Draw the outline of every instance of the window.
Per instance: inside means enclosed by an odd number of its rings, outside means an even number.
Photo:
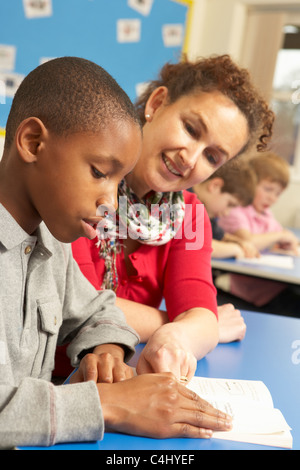
[[[272,102],[272,107],[276,115],[276,119],[274,129],[274,136],[272,142],[272,149],[282,156],[289,162],[292,168],[292,177],[295,179],[300,179],[300,21],[299,24],[291,24],[284,27],[284,41],[282,49],[278,53],[273,85]]]

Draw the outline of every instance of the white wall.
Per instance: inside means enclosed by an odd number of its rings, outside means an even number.
[[[288,18],[295,9],[300,7],[300,0],[195,0],[194,13],[191,23],[190,40],[188,46],[188,54],[191,59],[203,56],[228,53],[240,64],[249,68],[255,79],[262,79],[259,75],[261,68],[257,71],[255,54],[259,54],[261,51],[266,52],[267,46],[265,39],[262,49],[253,43],[252,47],[254,48],[253,72],[246,62],[251,59],[249,52],[249,28],[253,22],[253,17],[258,8],[271,18],[269,23],[273,27],[281,28],[281,22],[285,20],[277,14],[285,12]],[[281,224],[285,226],[294,226],[297,219],[300,225],[300,179],[295,179],[292,175],[290,184],[274,207],[273,212]],[[270,37],[269,47],[275,46],[280,48],[280,30],[275,41],[273,32]],[[270,84],[270,78],[264,74],[267,84],[260,82],[260,88],[265,91]],[[274,49],[269,54],[270,69],[274,65]],[[254,41],[258,34],[253,29],[252,34]],[[259,17],[254,26],[259,27]],[[273,12],[276,17],[273,21]],[[248,48],[247,54],[244,50]]]

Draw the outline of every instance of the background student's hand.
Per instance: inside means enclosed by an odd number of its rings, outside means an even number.
[[[83,382],[91,380],[97,383],[103,382],[110,383],[122,381],[127,379],[133,377],[134,373],[131,367],[124,363],[124,351],[122,347],[112,344],[104,344],[95,348],[93,352],[84,356],[77,371],[72,376],[69,383]]]
[[[290,251],[294,254],[298,254],[299,241],[295,235],[294,234],[294,233],[288,230],[285,229],[280,232],[278,243],[280,248],[287,251]]]
[[[149,339],[145,347],[141,353],[136,369],[138,374],[157,372],[172,372],[178,380],[182,377],[187,377],[188,381],[194,376],[197,365],[197,360],[190,347],[189,342],[184,335],[180,333],[180,327],[171,322],[159,328]]]
[[[232,421],[231,417],[217,410],[193,392],[180,384],[172,374],[144,374],[122,382],[111,384],[97,384],[100,396],[106,431],[119,432],[154,438],[173,438],[177,437],[200,438],[210,438],[213,431],[230,431]]]
[[[240,341],[244,339],[246,332],[246,325],[242,316],[240,310],[236,309],[231,303],[218,306],[219,328],[219,343],[227,343],[235,341]]]
[[[240,246],[243,251],[243,256],[249,258],[253,258],[261,256],[258,250],[252,242],[245,240],[240,239],[238,242]]]

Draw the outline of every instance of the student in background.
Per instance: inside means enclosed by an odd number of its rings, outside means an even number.
[[[127,95],[101,67],[83,59],[63,58],[50,61],[34,70],[24,79],[15,96],[7,123],[4,152],[0,165],[0,372],[0,448],[27,445],[49,446],[59,442],[99,440],[103,437],[104,425],[110,430],[145,435],[151,437],[210,437],[213,429],[230,429],[230,419],[190,392],[169,374],[151,374],[132,378],[132,370],[123,362],[132,354],[139,337],[127,324],[122,313],[115,305],[115,296],[112,291],[97,292],[81,273],[73,257],[69,243],[82,236],[95,238],[94,226],[101,220],[96,214],[97,207],[104,204],[116,207],[118,183],[138,160],[141,147],[141,130],[139,120]],[[69,351],[73,364],[79,366],[70,386],[55,386],[50,382],[57,342],[70,342]]]
[[[283,228],[272,214],[271,208],[289,184],[289,164],[282,158],[271,151],[249,158],[248,162],[249,166],[255,173],[257,177],[257,183],[253,203],[246,207],[237,207],[231,210],[229,214],[219,218],[219,224],[225,231],[230,233],[254,244],[259,251],[278,247],[289,252],[297,254],[298,240],[292,232]],[[235,274],[230,276],[230,293],[256,307],[264,307],[265,311],[278,312],[288,311],[291,300],[299,301],[299,296],[291,293],[288,300],[287,288],[286,284],[272,281],[260,280],[250,277]]]
[[[185,377],[188,381],[194,374],[198,360],[215,347],[221,336],[217,319],[216,293],[211,274],[211,228],[208,216],[196,196],[184,190],[207,178],[222,165],[241,153],[249,146],[256,144],[260,150],[264,148],[272,132],[273,114],[254,88],[246,70],[240,68],[227,56],[218,56],[194,62],[184,60],[177,64],[165,64],[157,80],[152,81],[136,105],[143,124],[143,145],[141,157],[134,169],[119,186],[119,195],[127,198],[129,217],[123,223],[130,228],[130,235],[124,239],[115,232],[119,228],[113,224],[110,237],[100,241],[100,247],[97,239],[90,242],[82,239],[73,244],[73,253],[82,271],[97,288],[113,288],[117,294],[117,303],[125,313],[128,323],[138,331],[142,341],[147,342],[137,365],[137,372],[172,371],[178,378]],[[152,204],[163,204],[178,208],[170,220],[166,220],[154,237],[148,231],[150,218],[131,210],[138,203],[149,212]],[[167,313],[158,310],[164,297]]]
[[[255,195],[256,181],[255,173],[247,163],[240,161],[233,161],[228,163],[219,169],[205,181],[194,186],[193,190],[200,200],[205,206],[212,225],[212,258],[228,258],[233,257],[238,258],[258,256],[258,252],[255,246],[249,241],[230,233],[224,231],[218,224],[218,218],[227,216],[233,208],[238,206],[245,207],[251,204]]]

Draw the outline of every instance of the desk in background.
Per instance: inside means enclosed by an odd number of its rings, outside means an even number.
[[[262,380],[269,389],[272,395],[275,407],[280,409],[288,423],[292,427],[293,443],[293,450],[300,450],[300,400],[299,396],[300,384],[300,319],[289,318],[271,315],[267,315],[251,312],[242,312],[247,325],[247,331],[246,338],[240,343],[233,343],[220,345],[199,362],[196,375],[208,377],[254,380]],[[213,439],[209,440],[183,439],[165,439],[161,440],[118,434],[107,433],[102,441],[90,443],[61,444],[48,448],[41,448],[45,450],[103,450],[107,451],[130,450],[154,450],[161,451],[172,450],[176,451],[217,450],[250,450],[259,449],[272,450],[276,448]],[[131,362],[132,367],[136,365],[138,355],[142,347],[141,344],[137,349],[137,353]],[[30,447],[21,449],[38,449]]]
[[[289,269],[258,264],[250,264],[243,260],[232,258],[223,259],[212,258],[211,264],[212,268],[230,273],[234,273],[252,276],[265,279],[288,283],[289,284],[300,285],[300,256],[293,256],[293,268]],[[293,228],[289,228],[299,240],[300,244],[300,229]],[[276,256],[283,256],[279,254]]]
[[[219,259],[213,258],[211,262],[212,268],[231,273],[241,274],[251,276],[287,283],[289,284],[300,285],[300,256],[293,256],[293,266],[291,269],[278,267],[266,266],[259,264],[250,264],[245,261],[233,258],[223,259]],[[283,256],[279,254],[275,256]]]

